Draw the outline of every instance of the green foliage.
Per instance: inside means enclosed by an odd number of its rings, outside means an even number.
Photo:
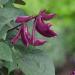
[[[6,43],[2,42],[0,42],[0,59],[3,60],[12,62],[12,53],[11,49]]]
[[[4,39],[6,39],[7,31],[11,28],[7,25],[5,25],[5,26],[1,28],[0,33],[0,39],[6,40]]]
[[[18,69],[22,70],[23,73],[27,75],[39,75],[37,74],[42,75],[51,75],[49,74],[54,75],[55,75],[55,72],[54,65],[50,57],[43,51],[39,49],[33,47],[25,48],[26,47],[22,45],[24,44],[18,43],[15,47],[11,47],[12,52],[12,56],[13,62],[5,62],[4,64],[9,70],[10,73],[12,70]]]
[[[22,49],[23,47],[22,45],[22,48],[20,49],[21,48],[17,48],[15,51],[13,47],[14,54],[13,61],[14,62],[15,62],[15,64],[13,63],[11,64],[17,65],[19,65],[15,68],[18,68],[22,70],[26,75],[39,75],[37,74],[42,75],[51,75],[49,74],[54,75],[55,75],[55,71],[54,73],[55,69],[54,71],[54,66],[50,58],[44,53],[43,54],[41,50],[36,51],[38,50],[37,49],[33,50],[31,48],[27,50],[29,50],[29,51],[26,52],[24,47],[24,50]],[[12,69],[16,66],[12,67],[10,68]],[[21,51],[20,52],[21,49],[23,50]],[[14,65],[10,65],[12,66]],[[31,49],[32,50],[30,50],[30,49]],[[19,50],[18,50],[18,49],[19,49]]]

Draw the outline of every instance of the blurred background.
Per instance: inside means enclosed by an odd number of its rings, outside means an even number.
[[[45,9],[49,12],[52,13],[56,13],[56,17],[53,19],[49,21],[49,22],[53,23],[53,27],[52,27],[57,33],[57,37],[49,39],[48,37],[47,41],[48,39],[48,43],[47,43],[41,47],[37,47],[40,48],[43,50],[44,50],[49,53],[50,56],[54,62],[56,70],[56,75],[70,75],[70,74],[74,69],[75,71],[75,0],[26,0],[20,1],[22,0],[16,0],[15,3],[17,3],[13,5],[17,8],[23,9],[22,10],[28,15],[33,15],[38,14],[39,11],[43,9]],[[40,37],[39,33],[37,36]],[[24,4],[28,3],[27,4],[27,5]]]

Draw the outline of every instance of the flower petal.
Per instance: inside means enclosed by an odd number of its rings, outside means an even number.
[[[16,23],[22,23],[27,22],[32,19],[34,18],[31,16],[18,16],[16,19]]]
[[[35,38],[35,43],[34,41],[33,46],[38,46],[42,45],[46,43],[46,40],[40,39]]]
[[[31,45],[35,46],[39,46],[45,44],[47,42],[45,40],[36,38],[35,35],[35,25],[33,25],[32,36],[30,41]]]
[[[28,27],[23,25],[21,27],[21,38],[23,43],[24,43],[28,48],[29,44],[30,35],[28,31]]]
[[[18,32],[15,37],[12,38],[11,41],[12,44],[16,44],[20,37],[20,34],[21,28],[19,28]]]
[[[40,14],[42,16],[43,20],[49,20],[55,17],[56,14],[51,13],[49,14],[45,11],[41,11]]]
[[[52,30],[50,30],[50,27],[53,26],[48,23],[49,24],[45,24],[42,18],[40,17],[42,16],[38,16],[35,20],[36,30],[41,34],[46,37],[52,37],[56,36],[56,33]]]

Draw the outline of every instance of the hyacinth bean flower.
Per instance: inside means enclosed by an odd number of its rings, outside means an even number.
[[[52,37],[56,36],[56,33],[52,30],[50,28],[52,25],[49,23],[45,23],[42,18],[42,16],[38,16],[35,20],[36,28],[37,31],[41,34],[46,37]]]
[[[46,43],[46,40],[40,39],[35,36],[35,32],[37,31],[38,32],[42,35],[46,37],[52,37],[56,36],[56,34],[51,28],[52,24],[51,26],[51,23],[45,23],[45,21],[50,19],[54,17],[56,15],[54,14],[49,14],[45,11],[41,11],[38,15],[34,16],[19,16],[17,17],[15,22],[18,23],[20,23],[21,24],[19,28],[20,28],[18,31],[18,32],[15,37],[11,40],[12,44],[16,44],[16,43],[21,36],[21,39],[24,44],[24,46],[25,44],[27,48],[29,45],[38,46],[42,45]],[[27,22],[32,20],[33,18],[34,20],[33,24],[32,28],[33,26],[32,30],[32,34],[30,34],[30,32],[28,30]]]
[[[42,15],[43,20],[49,20],[55,17],[56,14],[51,13],[49,14],[44,10],[40,12],[41,17]]]
[[[37,46],[43,45],[46,41],[42,39],[39,39],[35,38],[35,31],[33,27],[32,34],[31,36],[28,30],[28,26],[23,24],[23,26],[22,24],[18,32],[15,37],[11,40],[12,44],[16,44],[16,43],[21,36],[21,39],[24,45],[27,47],[30,45]]]

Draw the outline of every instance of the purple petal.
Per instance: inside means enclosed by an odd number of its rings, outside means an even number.
[[[31,16],[18,16],[16,19],[16,23],[22,23],[30,21],[30,20],[34,18]]]
[[[20,33],[21,29],[20,27],[19,30],[15,37],[12,38],[11,41],[12,44],[16,44],[20,37]]]
[[[56,33],[52,30],[50,30],[50,27],[53,26],[48,23],[49,24],[45,24],[41,17],[42,16],[38,16],[35,21],[36,29],[39,33],[46,37],[52,37],[56,36]]]
[[[42,16],[43,20],[49,20],[55,17],[56,14],[50,13],[52,14],[49,14],[45,11],[41,11],[40,14]]]
[[[31,45],[35,46],[39,46],[45,44],[47,42],[45,40],[36,38],[35,35],[35,25],[33,25],[32,36],[30,41]]]
[[[21,27],[21,38],[23,43],[24,43],[28,48],[29,44],[30,35],[28,31],[28,27],[23,25]]]
[[[49,20],[55,17],[56,14],[42,14],[42,18],[45,20]]]
[[[34,41],[33,46],[38,46],[42,45],[46,43],[46,40],[40,39],[35,38],[35,43]]]
[[[36,38],[31,37],[30,44],[34,46],[39,46],[44,44],[48,41],[41,39],[39,39],[35,37]]]

